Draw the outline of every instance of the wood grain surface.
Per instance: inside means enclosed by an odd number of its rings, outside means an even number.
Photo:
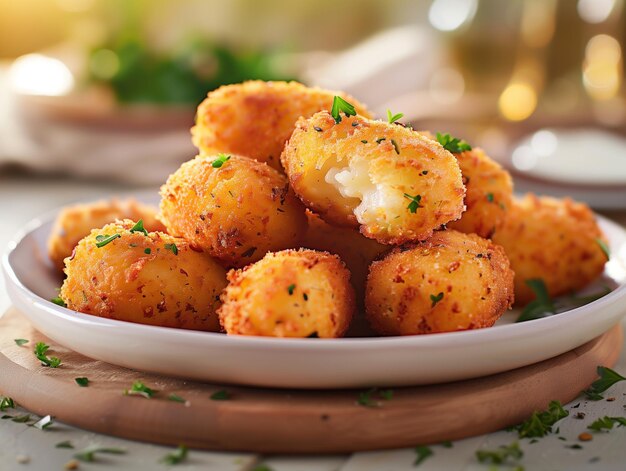
[[[365,407],[357,403],[360,390],[326,391],[303,391],[251,388],[199,383],[138,372],[93,360],[53,344],[32,328],[26,318],[12,308],[0,320],[0,393],[14,398],[19,404],[40,415],[53,415],[57,420],[89,430],[131,439],[170,445],[185,444],[193,448],[248,451],[267,453],[331,453],[403,447],[453,440],[495,431],[522,421],[535,410],[545,408],[550,400],[571,401],[595,379],[597,365],[613,366],[619,355],[623,339],[622,328],[617,326],[602,336],[572,351],[543,362],[493,376],[448,384],[394,389],[391,400],[379,400],[379,407]],[[34,343],[44,341],[52,346],[48,354],[60,357],[62,365],[55,369],[43,367],[33,354]],[[123,395],[135,380],[141,380],[148,386],[159,391],[152,399]],[[209,398],[217,390],[227,390],[231,396],[228,400],[217,401]],[[89,377],[89,387],[79,387],[73,380],[77,377]],[[189,401],[185,404],[167,400],[172,392]],[[17,338],[29,339],[29,343],[20,347],[13,341]]]

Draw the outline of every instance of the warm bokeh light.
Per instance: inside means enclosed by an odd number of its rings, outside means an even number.
[[[604,34],[600,34],[595,36],[589,40],[585,52],[585,60],[583,66],[583,82],[588,94],[593,98],[597,100],[608,100],[614,97],[618,92],[621,85],[622,77],[622,54],[619,42],[614,38]]]
[[[508,85],[499,97],[498,105],[501,113],[506,119],[513,121],[520,121],[529,117],[535,109],[537,104],[537,93],[533,87],[526,83],[515,82]]]
[[[532,1],[524,3],[521,21],[521,36],[524,42],[529,46],[536,48],[544,47],[549,43],[553,36],[555,28],[555,17],[557,4],[556,0],[545,0],[540,2]]]
[[[615,0],[579,0],[577,6],[578,13],[581,18],[588,23],[596,24],[606,21],[611,14],[615,6]]]
[[[476,12],[478,2],[475,0],[433,0],[428,15],[429,22],[437,29],[443,31],[453,31],[472,20]]]
[[[52,96],[64,95],[70,92],[74,85],[74,78],[71,72],[65,64],[57,59],[38,54],[29,54],[19,58],[14,61],[9,70],[9,80],[12,87],[16,92],[24,94]]]
[[[530,142],[531,148],[534,153],[541,157],[546,157],[552,155],[556,151],[558,144],[558,140],[554,132],[546,129],[536,131],[533,135]]]
[[[112,78],[118,73],[120,66],[120,62],[119,58],[115,52],[109,49],[100,49],[93,53],[89,62],[89,68],[95,77],[102,80],[107,80]]]

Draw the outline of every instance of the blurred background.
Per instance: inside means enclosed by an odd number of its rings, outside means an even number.
[[[623,84],[626,13],[623,0],[310,0],[291,2],[275,0],[0,0],[0,177],[43,178],[50,174],[80,182],[103,181],[134,187],[159,185],[180,163],[195,156],[189,135],[196,107],[210,89],[248,79],[295,80],[352,93],[382,117],[388,109],[403,113],[416,129],[449,132],[483,148],[514,173],[517,190],[577,197],[599,208],[626,208],[626,104]]]

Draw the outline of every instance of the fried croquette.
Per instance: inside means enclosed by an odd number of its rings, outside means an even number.
[[[165,228],[161,222],[156,219],[157,208],[140,203],[133,199],[125,200],[112,199],[108,201],[103,200],[89,203],[72,205],[64,208],[57,216],[47,243],[49,257],[59,271],[63,271],[65,258],[71,255],[74,248],[82,238],[88,235],[92,229],[99,228],[118,219],[143,220],[144,226],[148,231],[155,231],[166,232]]]
[[[525,282],[530,279],[543,279],[549,294],[554,297],[576,291],[584,287],[596,278],[602,273],[607,258],[597,240],[606,240],[595,220],[593,213],[585,204],[575,202],[568,198],[561,200],[528,194],[520,199],[514,199],[502,229],[496,232],[493,238],[494,242],[502,245],[510,261],[515,274],[515,297],[518,304],[523,305],[533,300],[536,296]]]
[[[219,331],[219,323],[216,310],[219,305],[219,296],[226,283],[226,274],[224,269],[208,255],[194,250],[185,240],[162,233],[142,231],[133,221],[125,220],[116,222],[94,230],[79,242],[72,256],[65,259],[65,271],[67,276],[60,291],[60,296],[70,309],[107,318],[159,326],[210,331]]]
[[[303,247],[332,253],[339,256],[351,273],[351,282],[355,290],[358,305],[362,304],[364,298],[366,281],[370,263],[390,247],[380,244],[374,240],[366,238],[355,229],[333,226],[325,222],[317,215],[307,209],[308,228],[302,243]]]
[[[231,270],[228,274],[229,285],[222,295],[222,305],[218,312],[222,326],[228,334],[285,337],[311,337],[330,338],[343,336],[348,327],[355,308],[355,296],[349,281],[351,275],[337,255],[311,250],[301,249],[269,253],[260,261],[239,270]]]
[[[360,114],[370,117],[366,107],[345,93],[307,87],[297,82],[278,82],[248,81],[243,83],[223,86],[211,92],[198,108],[195,125],[192,129],[193,142],[202,154],[210,155],[219,152],[232,153],[247,156],[268,164],[277,170],[281,169],[279,159],[285,143],[293,131],[296,122],[301,116],[308,117],[319,111],[331,108],[334,96],[338,95],[352,102]]]
[[[384,244],[396,244],[427,239],[439,226],[459,218],[464,208],[463,200],[465,193],[459,166],[455,158],[437,142],[401,125],[367,119],[360,116],[344,117],[338,124],[330,113],[322,111],[307,119],[301,118],[281,157],[284,168],[295,192],[307,206],[331,224],[356,227],[366,236]]]
[[[503,249],[490,241],[476,235],[447,230],[434,233],[430,239],[421,243],[393,249],[387,256],[371,265],[366,292],[366,313],[373,330],[384,335],[409,335],[448,332],[491,327],[513,302],[513,273]]]
[[[169,233],[186,239],[194,246],[225,262],[228,266],[241,267],[260,259],[269,251],[297,247],[306,230],[306,218],[303,206],[290,189],[286,177],[266,164],[241,156],[221,154],[217,156],[199,156],[181,166],[160,189],[162,198],[159,217],[166,227]]]

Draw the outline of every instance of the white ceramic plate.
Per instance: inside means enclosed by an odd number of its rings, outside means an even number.
[[[90,357],[133,369],[213,382],[285,388],[339,388],[428,384],[466,379],[501,372],[551,358],[581,345],[606,331],[618,322],[626,311],[626,233],[620,226],[600,217],[600,225],[609,238],[612,257],[598,286],[609,284],[613,289],[611,293],[585,306],[542,319],[512,325],[513,315],[507,314],[492,328],[472,331],[404,337],[325,339],[285,339],[236,336],[149,326],[101,318],[72,311],[49,302],[62,282],[47,258],[45,244],[54,218],[53,214],[31,222],[10,246],[2,261],[9,295],[13,303],[28,317],[35,327],[55,342]]]

